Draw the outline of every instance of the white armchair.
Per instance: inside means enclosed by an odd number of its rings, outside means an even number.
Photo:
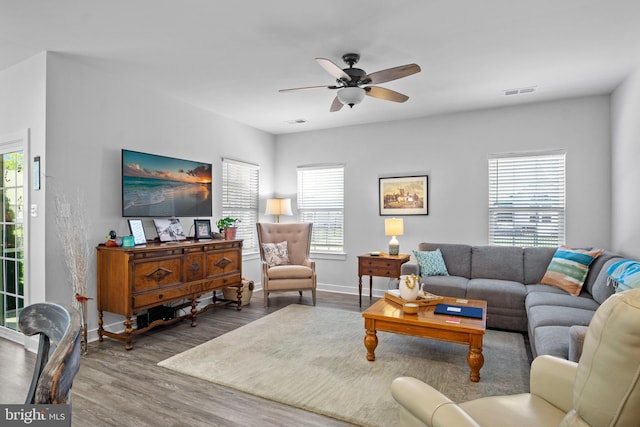
[[[530,393],[507,396],[492,396],[457,404],[430,386],[414,378],[402,377],[395,379],[391,386],[391,393],[400,405],[400,425],[407,427],[422,426],[440,426],[543,427],[558,426],[563,427],[638,426],[640,418],[640,289],[616,294],[604,302],[596,312],[588,328],[581,357],[578,363],[546,355],[536,358],[532,364],[530,376]]]

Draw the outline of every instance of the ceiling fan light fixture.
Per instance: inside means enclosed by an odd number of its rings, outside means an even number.
[[[337,91],[337,96],[340,102],[345,105],[349,105],[351,108],[355,105],[360,103],[364,99],[365,93],[365,89],[358,87],[346,87],[341,89]]]

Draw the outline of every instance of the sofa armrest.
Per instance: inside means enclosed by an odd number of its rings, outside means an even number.
[[[579,361],[581,355],[585,337],[587,332],[588,328],[587,326],[579,325],[574,325],[570,327],[569,332],[570,339],[569,342],[569,347],[568,360],[575,362]]]
[[[553,356],[547,355],[543,355],[534,359],[531,366],[530,379],[530,387],[531,393],[540,397],[561,410],[568,413],[573,407],[573,390],[577,367],[577,363]]]
[[[409,377],[398,377],[391,383],[391,394],[400,405],[400,426],[435,426],[480,427],[477,423],[461,408],[444,395],[430,386],[415,378]]]
[[[418,263],[416,259],[415,260],[412,256],[408,262],[402,264],[401,267],[401,275],[409,275],[414,274],[418,276],[420,276],[420,268]]]

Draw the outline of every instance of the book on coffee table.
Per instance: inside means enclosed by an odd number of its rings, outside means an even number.
[[[455,305],[445,304],[438,304],[435,309],[434,313],[438,314],[442,314],[452,316],[457,316],[475,318],[482,319],[483,312],[481,307],[477,307],[459,306]]]

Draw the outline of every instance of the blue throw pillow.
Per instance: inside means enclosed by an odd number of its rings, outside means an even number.
[[[447,276],[449,275],[440,249],[439,248],[434,251],[413,251],[420,267],[421,276]]]

